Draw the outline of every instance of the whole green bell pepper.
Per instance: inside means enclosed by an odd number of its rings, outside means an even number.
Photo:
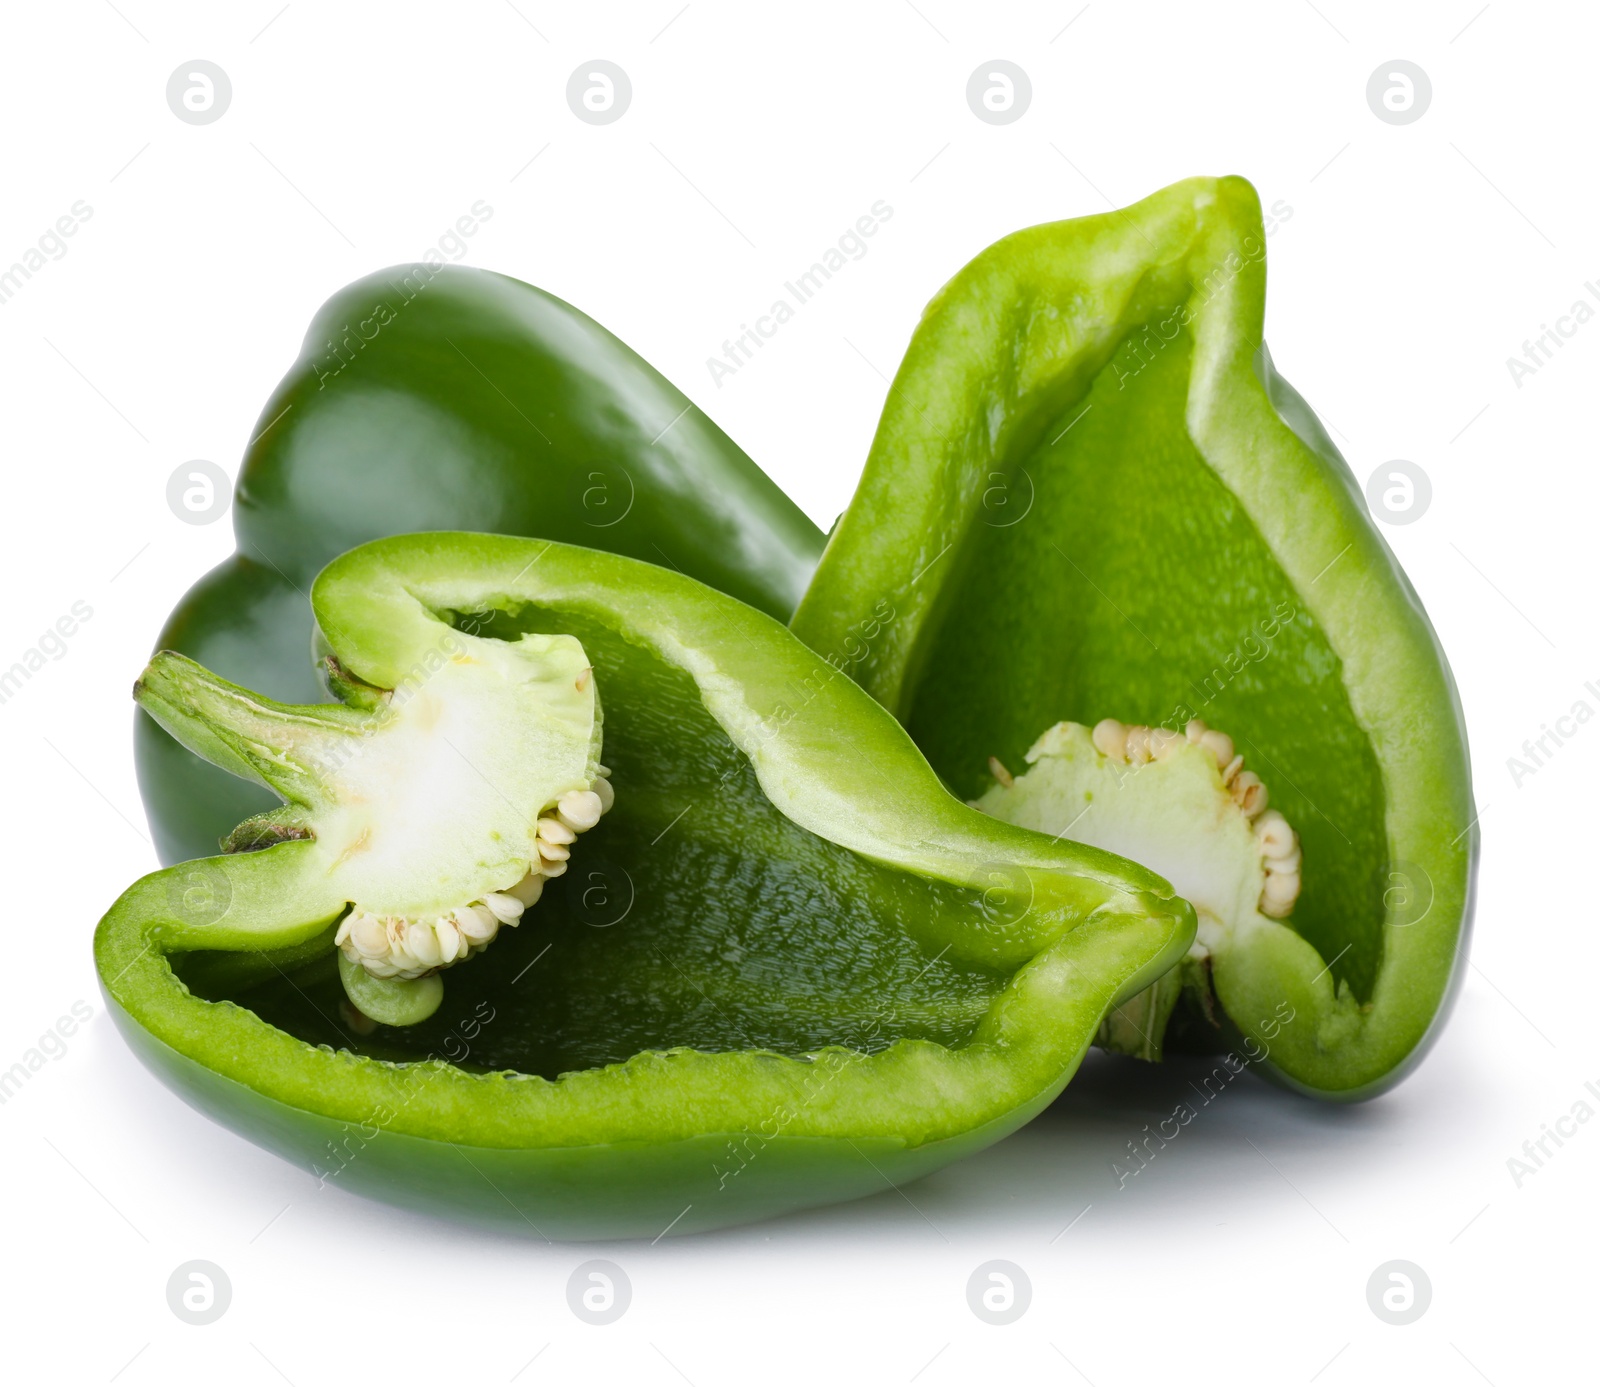
[[[410,265],[379,272],[342,289],[316,314],[298,359],[264,408],[239,475],[233,513],[239,552],[195,584],[166,622],[157,646],[185,653],[232,680],[287,701],[308,702],[321,696],[313,675],[308,587],[325,563],[357,544],[383,535],[433,529],[468,529],[559,539],[672,566],[772,615],[787,619],[822,549],[823,535],[725,434],[673,386],[602,326],[549,294],[503,275],[466,268]],[[234,824],[274,803],[262,789],[208,767],[141,714],[135,734],[140,786],[162,862],[209,855]]]
[[[1183,181],[1123,211],[1023,230],[984,251],[930,302],[888,395],[860,485],[792,622],[814,649],[830,650],[881,603],[897,618],[854,668],[864,687],[899,717],[949,785],[1011,821],[1104,843],[1161,871],[1200,908],[1200,945],[1181,970],[1113,1018],[1101,1040],[1155,1059],[1166,1038],[1205,1048],[1250,1036],[1271,1054],[1263,1068],[1294,1088],[1328,1098],[1363,1098],[1398,1081],[1436,1036],[1463,971],[1478,841],[1462,712],[1443,654],[1415,593],[1372,523],[1350,472],[1306,404],[1274,370],[1263,341],[1266,238],[1255,190],[1238,177]],[[1269,1038],[1260,1026],[1282,1008],[1296,1019]]]
[[[226,683],[180,657],[159,655],[137,690],[142,703],[200,754],[278,791],[285,805],[236,841],[239,852],[156,871],[129,888],[99,924],[97,970],[117,1025],[146,1064],[202,1111],[300,1165],[367,1195],[561,1237],[650,1236],[704,1229],[885,1189],[991,1143],[1031,1118],[1062,1089],[1111,1006],[1162,976],[1192,943],[1194,912],[1152,873],[1098,850],[1008,826],[953,799],[899,725],[847,676],[891,618],[884,612],[824,660],[769,616],[677,573],[620,556],[514,537],[437,533],[372,541],[330,564],[310,592],[336,705],[286,706]],[[609,812],[572,841],[517,924],[444,972],[443,1004],[415,1025],[381,1025],[342,997],[341,973],[358,943],[342,926],[361,911],[433,918],[453,901],[494,898],[547,850],[544,811],[608,777]]]

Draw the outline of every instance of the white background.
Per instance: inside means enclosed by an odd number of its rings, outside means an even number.
[[[947,0],[768,6],[679,2],[563,8],[533,0],[437,6],[77,2],[9,8],[0,103],[6,134],[0,265],[16,258],[80,198],[94,215],[0,312],[5,455],[0,666],[20,657],[77,600],[94,610],[66,650],[0,709],[7,910],[0,1069],[81,999],[96,1018],[0,1110],[5,1196],[3,1360],[13,1381],[90,1383],[625,1382],[1006,1381],[1153,1383],[1553,1382],[1590,1374],[1600,1122],[1584,1128],[1518,1189],[1506,1163],[1597,1083],[1593,775],[1600,723],[1515,787],[1505,761],[1600,679],[1594,620],[1596,324],[1518,387],[1505,362],[1599,280],[1593,67],[1600,27],[1580,6],[1312,4],[963,6]],[[719,1235],[593,1248],[483,1235],[328,1189],[187,1109],[132,1059],[104,1014],[89,955],[94,921],[128,882],[156,865],[133,779],[128,691],[164,616],[191,581],[232,549],[229,524],[183,525],[165,505],[167,476],[194,457],[235,469],[258,412],[324,297],[369,270],[420,257],[479,198],[494,208],[464,259],[541,284],[604,322],[686,390],[825,526],[847,503],[891,374],[924,301],[977,250],[1028,223],[1100,211],[1197,172],[1243,174],[1293,210],[1270,239],[1269,339],[1281,368],[1323,414],[1361,479],[1392,457],[1422,465],[1435,495],[1419,523],[1387,529],[1449,651],[1469,718],[1485,847],[1473,964],[1451,1026],[1418,1074],[1357,1109],[1314,1106],[1244,1077],[1120,1191],[1109,1161],[1186,1095],[1191,1071],[1098,1060],[1032,1128],[903,1192]],[[894,218],[743,371],[716,386],[705,361],[879,198]],[[632,1308],[610,1328],[580,1324],[565,1304],[567,1275],[591,1256],[615,1259],[633,1280]],[[563,99],[569,73],[600,56],[631,74],[633,107],[613,126],[580,124]],[[1024,119],[989,127],[965,105],[968,74],[997,56],[1023,65],[1035,91]],[[1034,1302],[1015,1325],[992,1328],[967,1310],[967,1276],[992,1257],[1026,1269]],[[214,125],[181,124],[164,102],[169,73],[197,56],[226,69],[234,100]],[[223,1266],[234,1287],[228,1314],[200,1329],[168,1311],[167,1276],[194,1257]],[[1369,74],[1400,56],[1431,76],[1433,105],[1414,125],[1380,123],[1364,99]],[[1393,1328],[1368,1310],[1367,1277],[1394,1257],[1425,1268],[1434,1300],[1420,1322]]]

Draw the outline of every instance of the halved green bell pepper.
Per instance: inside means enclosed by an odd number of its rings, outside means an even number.
[[[1379,1092],[1410,1070],[1438,1032],[1463,970],[1478,841],[1462,712],[1441,648],[1414,591],[1370,519],[1351,474],[1313,413],[1274,369],[1262,338],[1266,244],[1258,198],[1241,178],[1181,182],[1123,211],[1032,228],[1001,240],[964,268],[929,304],[890,390],[860,485],[792,622],[814,649],[832,650],[882,603],[897,616],[854,667],[860,683],[898,717],[956,792],[1040,827],[1069,832],[1096,792],[1166,748],[1223,728],[1300,837],[1274,848],[1304,881],[1299,896],[1262,894],[1264,914],[1221,929],[1187,966],[1188,990],[1169,1038],[1209,1047],[1247,1036],[1270,1052],[1264,1070],[1306,1093],[1347,1100]],[[1130,1013],[1140,1052],[1155,1057],[1179,988],[1172,978]],[[1058,780],[1009,794],[1026,758]],[[1237,764],[1206,771],[1224,810],[1223,776],[1243,804]],[[1139,723],[1140,755],[1123,754],[1125,723]]]
[[[381,271],[341,289],[315,316],[299,357],[263,410],[239,476],[234,507],[238,553],[196,583],[166,622],[157,647],[183,652],[235,682],[295,703],[320,698],[310,655],[309,584],[326,563],[360,542],[390,534],[437,529],[468,529],[558,539],[672,566],[772,615],[787,619],[822,549],[823,535],[730,439],[679,391],[601,325],[549,294],[503,275],[467,268],[408,265]],[[234,824],[274,803],[262,789],[208,767],[141,714],[135,734],[140,786],[163,862],[209,855]]]
[[[1194,912],[1153,874],[1107,853],[1006,825],[953,799],[900,726],[847,676],[857,645],[820,657],[772,618],[673,571],[597,551],[504,536],[439,533],[372,541],[330,564],[310,594],[340,705],[287,708],[163,655],[140,686],[146,705],[205,756],[276,787],[287,801],[272,832],[245,836],[241,852],[159,870],[130,887],[99,924],[95,958],[112,1015],[142,1060],[200,1110],[293,1161],[364,1194],[562,1237],[647,1236],[709,1228],[888,1188],[997,1140],[1039,1112],[1065,1085],[1109,1008],[1165,974],[1194,939]],[[459,896],[511,879],[528,860],[533,807],[588,781],[603,754],[615,800],[513,929],[444,973],[444,1004],[418,1025],[376,1025],[341,1003],[339,917],[374,893]]]

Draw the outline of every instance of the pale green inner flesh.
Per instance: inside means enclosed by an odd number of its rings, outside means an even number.
[[[1135,373],[1127,350],[1045,434],[1046,443],[1034,455],[1008,464],[1009,503],[996,511],[981,511],[958,554],[941,623],[932,633],[907,725],[937,771],[966,799],[989,787],[988,756],[1020,769],[1025,751],[1045,729],[1064,719],[1092,726],[1102,718],[1180,728],[1193,715],[1228,733],[1302,839],[1302,890],[1291,921],[1363,1000],[1370,996],[1382,948],[1384,874],[1387,866],[1383,786],[1374,750],[1352,714],[1337,657],[1239,503],[1204,461],[1188,436],[1183,418],[1192,346],[1183,332]]]
[[[537,636],[515,644],[463,638],[452,657],[387,705],[385,719],[366,737],[333,741],[328,749],[337,763],[326,775],[333,802],[310,816],[321,863],[338,894],[373,915],[430,919],[518,881],[528,870],[531,848],[530,827],[543,809],[569,790],[586,789],[591,779],[594,690],[584,651],[571,637]]]
[[[227,996],[300,1039],[396,1060],[469,1057],[463,1067],[514,1070],[547,1076],[623,1061],[642,1051],[685,1046],[705,1051],[767,1049],[795,1055],[833,1044],[873,1053],[902,1038],[924,1038],[949,1046],[964,1045],[1010,974],[955,964],[918,938],[917,929],[947,913],[969,916],[983,907],[980,894],[880,867],[795,826],[766,800],[747,761],[705,710],[690,677],[594,623],[531,608],[459,619],[481,633],[514,639],[525,630],[560,630],[578,637],[593,666],[605,714],[603,759],[612,771],[616,807],[574,845],[569,871],[550,883],[516,929],[504,929],[484,954],[450,968],[440,1010],[422,1024],[359,1036],[340,1017],[341,990],[332,954],[292,976],[249,987],[203,982],[207,960],[180,966],[194,990],[213,999]]]
[[[1029,765],[1011,767],[1018,777],[1010,788],[996,783],[978,802],[981,808],[1006,822],[1101,847],[1159,871],[1197,909],[1200,943],[1216,948],[1219,934],[1255,922],[1264,873],[1253,827],[1229,796],[1215,758],[1205,749],[1185,742],[1159,760],[1136,765],[1102,755],[1092,744],[1090,729],[1073,723],[1047,732]]]

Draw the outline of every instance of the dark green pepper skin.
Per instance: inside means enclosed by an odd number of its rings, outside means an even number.
[[[292,703],[325,698],[314,674],[309,588],[316,574],[338,554],[373,538],[425,530],[471,530],[559,540],[672,567],[781,620],[789,617],[823,548],[823,535],[738,446],[685,396],[605,328],[559,299],[504,275],[466,268],[411,265],[380,271],[341,290],[316,314],[299,357],[264,408],[240,471],[233,511],[239,552],[196,583],[167,620],[156,645],[188,655],[230,680]],[[268,793],[206,765],[140,713],[135,735],[139,780],[160,859],[167,863],[208,855],[237,823],[274,805]]]

